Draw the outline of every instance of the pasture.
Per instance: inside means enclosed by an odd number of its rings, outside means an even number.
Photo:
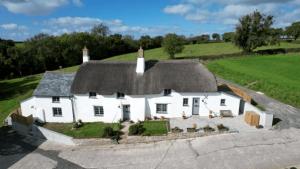
[[[267,95],[271,97],[300,108],[300,54],[279,54],[277,55],[251,56],[236,58],[216,60],[208,63],[207,66],[210,71],[223,78],[232,81],[249,88],[257,91],[261,91]]]

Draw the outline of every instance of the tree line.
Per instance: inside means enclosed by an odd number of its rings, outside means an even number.
[[[274,21],[273,16],[267,16],[257,11],[244,16],[239,19],[239,23],[236,27],[235,32],[228,32],[221,35],[217,33],[188,37],[183,36],[172,33],[162,36],[151,37],[147,35],[141,36],[138,40],[129,35],[112,34],[107,26],[102,24],[96,25],[88,32],[76,32],[68,34],[63,34],[59,36],[53,36],[46,34],[38,34],[20,44],[13,41],[0,39],[0,79],[12,78],[44,72],[46,70],[53,70],[65,67],[81,64],[82,60],[82,49],[85,45],[89,50],[90,59],[99,60],[113,56],[126,53],[135,52],[141,46],[145,49],[157,48],[163,46],[165,52],[169,54],[170,58],[174,58],[176,53],[180,53],[184,49],[184,45],[189,44],[195,44],[213,42],[231,42],[240,48],[245,52],[251,52],[256,48],[261,46],[279,43],[281,39],[294,40],[300,37],[300,22],[293,23],[284,29],[281,28],[277,29],[272,27]]]

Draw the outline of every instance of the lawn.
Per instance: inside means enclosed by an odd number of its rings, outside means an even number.
[[[118,123],[107,123],[97,122],[93,123],[84,123],[84,125],[78,129],[74,130],[76,129],[72,130],[73,123],[46,123],[43,127],[47,128],[54,131],[76,138],[100,138],[103,134],[105,126],[106,127],[111,127],[115,130],[117,131],[120,130],[120,127]]]
[[[42,76],[41,73],[37,75],[29,76],[23,78],[19,78],[8,80],[4,80],[0,81],[0,126],[2,126],[2,123],[9,113],[18,107],[21,101],[31,96],[33,91],[36,87],[38,83]],[[177,57],[188,56],[200,56],[211,55],[228,54],[233,53],[240,52],[240,50],[230,43],[207,43],[209,44],[204,44],[186,45],[184,51],[180,54],[176,55]],[[145,59],[155,59],[159,60],[168,59],[168,55],[164,52],[162,48],[156,48],[158,49],[145,50]],[[112,57],[105,60],[127,60],[135,61],[137,54],[135,51],[134,53],[126,54]],[[279,48],[295,48],[300,47],[300,44],[282,42],[280,46],[271,46],[260,48],[258,49]],[[62,69],[59,71],[66,72],[75,72],[80,66],[75,66]],[[289,98],[293,96],[291,96],[280,96]],[[241,81],[243,81],[241,77]]]
[[[143,135],[150,136],[163,135],[167,134],[168,130],[167,128],[168,122],[166,121],[144,121],[143,124],[143,128],[144,126],[145,130],[143,134]]]
[[[241,52],[241,50],[233,45],[232,43],[205,43],[207,44],[202,44],[186,45],[182,53],[178,54],[176,54],[176,57],[199,56],[218,55],[225,54],[229,54]],[[168,55],[164,52],[162,48],[155,48],[157,49],[146,50],[145,53],[145,58],[148,60],[155,59],[160,60],[164,60],[168,59]],[[269,49],[284,48],[300,48],[300,44],[283,42],[279,45],[269,46],[258,48],[257,50]],[[136,60],[137,55],[136,51],[132,53],[115,56],[110,58],[105,59],[108,60],[119,60],[128,61],[128,60],[132,61]]]
[[[210,70],[214,73],[225,79],[230,80],[237,83],[252,89],[263,92],[267,95],[271,97],[300,108],[300,54],[280,54],[278,55],[253,56],[236,58],[217,60],[208,63],[207,65]]]

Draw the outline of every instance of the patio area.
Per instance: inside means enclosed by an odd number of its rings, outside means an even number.
[[[260,130],[266,130],[264,129],[257,129],[253,126],[249,126],[249,125],[245,123],[243,114],[239,116],[231,118],[223,118],[217,117],[210,119],[207,117],[194,116],[187,118],[189,119],[177,118],[171,118],[170,121],[170,128],[178,127],[184,131],[182,132],[187,132],[187,128],[191,128],[195,123],[197,126],[197,128],[202,128],[208,125],[216,129],[218,124],[222,124],[227,127],[228,127],[230,131],[243,132],[254,132]]]

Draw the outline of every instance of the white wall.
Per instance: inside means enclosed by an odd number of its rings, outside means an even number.
[[[121,119],[123,119],[123,111],[122,109],[123,105],[130,105],[130,114],[131,120],[136,121],[145,119],[145,98],[140,96],[129,96],[125,95],[125,98],[121,99],[117,99],[115,94],[113,95],[98,95],[94,98],[89,98],[89,96],[87,95],[75,95],[74,97],[76,113],[76,119],[80,119],[85,122],[92,122],[101,121],[109,123],[116,122],[117,122]],[[98,116],[94,116],[94,106],[103,106],[104,112],[104,113],[103,117]]]
[[[193,98],[200,98],[199,116],[208,116],[210,111],[212,111],[219,115],[220,110],[231,110],[234,116],[239,115],[239,110],[240,98],[222,92],[212,93],[178,93],[173,90],[170,96],[164,96],[161,94],[142,96],[131,96],[125,95],[124,99],[117,99],[116,94],[112,95],[98,95],[94,98],[89,98],[88,94],[84,95],[75,95],[73,99],[74,101],[74,111],[76,120],[80,119],[84,122],[95,122],[100,121],[109,123],[116,122],[123,118],[123,105],[130,105],[130,119],[134,121],[144,120],[146,116],[151,117],[155,116],[159,117],[163,116],[167,118],[178,117],[182,117],[184,111],[186,116],[191,116],[192,112]],[[52,103],[52,97],[33,97],[21,103],[22,112],[24,116],[32,115],[34,117],[44,121],[43,113],[45,116],[46,122],[73,122],[72,106],[70,98],[60,98],[60,103]],[[168,114],[156,114],[156,103],[168,104]],[[53,117],[52,107],[62,107],[63,117]],[[94,106],[103,106],[104,112],[104,116],[94,116]],[[183,98],[188,98],[188,106],[183,106]],[[220,103],[221,99],[225,99],[225,106],[221,106]]]
[[[202,116],[208,116],[210,111],[210,110],[218,114],[219,114],[220,110],[232,110],[233,115],[237,116],[239,114],[239,110],[240,98],[224,93],[187,93],[178,93],[173,90],[170,96],[163,96],[162,94],[154,95],[149,95],[145,97],[147,97],[146,114],[150,114],[153,118],[153,116],[159,117],[163,116],[168,118],[175,117],[182,117],[183,113],[187,116],[191,116],[192,114],[193,98],[200,98],[199,115]],[[159,103],[168,104],[168,114],[156,114],[156,104]],[[188,98],[188,106],[183,106],[183,98]],[[225,99],[225,106],[221,106],[220,103],[221,99]]]
[[[60,102],[58,103],[53,103],[52,101],[52,97],[32,97],[22,102],[21,103],[22,116],[28,116],[32,114],[34,118],[36,118],[42,121],[49,122],[59,122],[66,123],[73,122],[73,117],[71,100],[67,97],[60,97]],[[53,107],[60,107],[62,110],[62,115],[61,117],[57,117],[53,116]]]

